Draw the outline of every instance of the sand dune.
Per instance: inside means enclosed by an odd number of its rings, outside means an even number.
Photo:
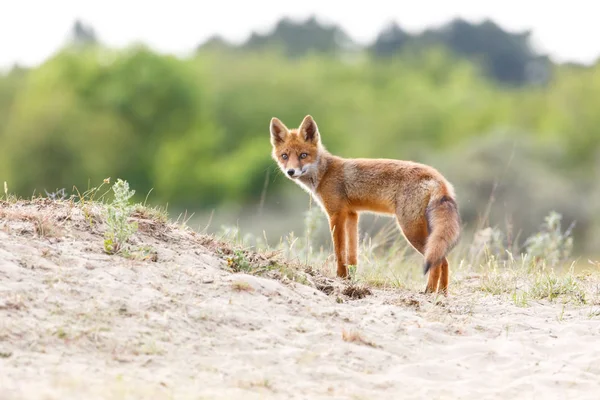
[[[232,272],[200,234],[143,220],[133,242],[153,249],[146,260],[103,254],[101,221],[90,226],[80,208],[44,201],[0,204],[0,399],[9,399],[501,399],[597,399],[600,392],[600,305],[572,306],[541,301],[522,308],[500,297],[462,288],[443,300],[404,290],[373,290],[371,295],[355,300],[340,293],[344,285],[332,279],[330,295],[310,285]],[[40,223],[46,223],[46,233],[39,230]]]

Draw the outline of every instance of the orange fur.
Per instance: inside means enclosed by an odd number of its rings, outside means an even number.
[[[416,162],[386,159],[347,159],[330,154],[322,144],[317,124],[308,114],[297,129],[289,129],[277,118],[272,118],[270,125],[272,156],[286,176],[297,183],[312,195],[328,216],[337,264],[337,275],[344,278],[348,277],[347,265],[356,265],[358,248],[357,228],[359,212],[374,212],[395,215],[401,230],[408,241],[425,258],[424,273],[429,275],[426,292],[438,291],[446,294],[448,286],[448,264],[446,256],[456,243],[460,233],[460,218],[453,187],[436,169]]]

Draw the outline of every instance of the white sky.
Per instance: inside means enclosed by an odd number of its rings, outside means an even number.
[[[34,65],[41,62],[61,47],[76,18],[92,26],[101,41],[107,45],[121,47],[140,40],[158,51],[184,55],[214,33],[237,43],[245,40],[252,31],[267,32],[283,16],[303,19],[314,13],[321,21],[338,23],[355,40],[361,43],[370,43],[387,22],[394,20],[407,30],[414,31],[441,24],[457,16],[476,22],[489,17],[508,30],[532,29],[534,45],[557,61],[593,62],[600,54],[600,25],[593,0],[548,1],[536,0],[499,0],[493,1],[471,0],[371,0],[352,6],[345,5],[341,0],[302,0],[298,1],[268,0],[119,0],[37,0],[0,0],[0,67],[8,67],[17,62],[23,65]]]

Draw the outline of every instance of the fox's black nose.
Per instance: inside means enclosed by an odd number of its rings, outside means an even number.
[[[289,169],[287,172],[289,176],[293,176],[295,171],[293,170],[295,169]]]

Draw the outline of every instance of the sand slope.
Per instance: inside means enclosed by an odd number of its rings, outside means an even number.
[[[89,226],[80,209],[40,201],[0,205],[0,399],[423,399],[597,399],[600,392],[600,321],[591,305],[576,307],[544,302],[524,308],[478,292],[455,293],[439,304],[429,296],[403,291],[373,291],[372,295],[356,301],[337,294],[328,295],[310,286],[228,272],[225,262],[206,246],[201,235],[142,221],[134,242],[151,246],[156,252],[156,259],[134,260],[102,253],[102,222]],[[36,228],[44,218],[53,222],[45,233]]]

